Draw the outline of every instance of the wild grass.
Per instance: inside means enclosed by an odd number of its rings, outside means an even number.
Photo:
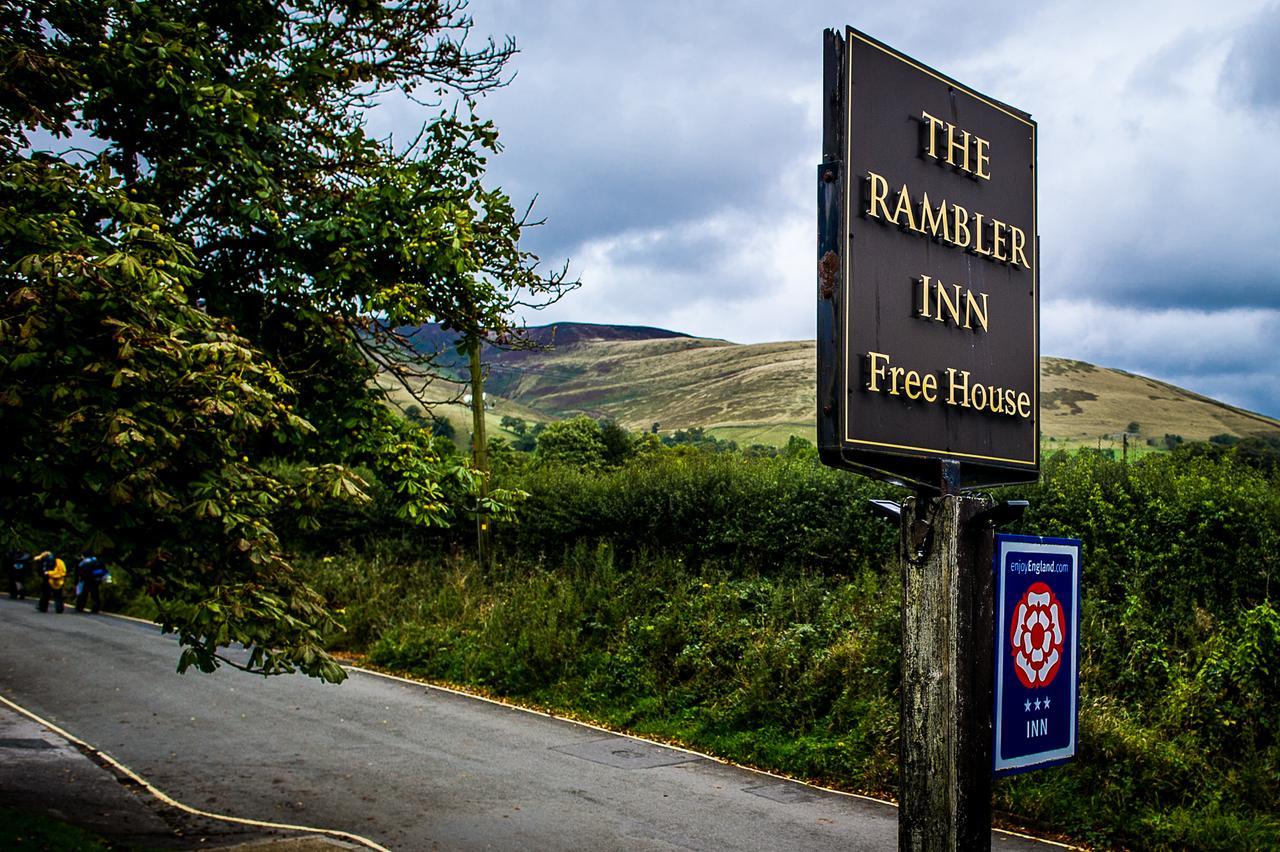
[[[896,788],[900,586],[891,558],[893,531],[853,505],[871,491],[862,481],[797,461],[726,457],[651,459],[649,470],[584,473],[565,469],[526,473],[520,483],[531,492],[520,528],[507,529],[496,565],[482,570],[454,542],[391,540],[300,561],[341,613],[348,631],[336,641],[386,667],[477,688],[846,789],[893,794]],[[1019,531],[1080,537],[1085,541],[1079,754],[1065,766],[999,781],[994,805],[1014,820],[1098,845],[1146,849],[1247,849],[1280,848],[1280,619],[1271,588],[1280,560],[1280,489],[1274,476],[1222,459],[1161,455],[1128,465],[1088,452],[1052,457],[1043,484],[1007,493],[1032,499],[1032,510]]]
[[[395,565],[393,560],[336,557],[312,566],[331,594],[359,598],[361,585],[379,588],[369,604],[350,602],[345,609],[348,645],[367,648],[372,663],[587,715],[616,727],[684,742],[738,760],[867,790],[887,791],[892,787],[896,761],[896,657],[898,610],[895,585],[870,572],[852,581],[803,572],[783,579],[716,568],[692,568],[680,558],[643,553],[621,566],[609,545],[574,546],[556,566],[503,561],[487,572],[459,558]]]

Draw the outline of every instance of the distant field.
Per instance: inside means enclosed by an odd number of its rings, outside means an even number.
[[[754,424],[719,426],[709,430],[714,437],[725,440],[732,440],[743,448],[756,444],[779,447],[786,445],[792,436],[798,436],[816,442],[816,426],[812,423],[795,422],[776,424]]]
[[[488,407],[486,411],[486,432],[489,438],[499,437],[510,442],[518,436],[500,426],[503,416],[517,417],[531,423],[553,419],[510,400],[488,395]],[[450,402],[433,405],[431,412],[434,417],[448,421],[454,430],[455,444],[461,449],[468,448],[472,424],[472,413],[470,407],[459,402]],[[401,385],[381,380],[380,385],[387,394],[388,402],[395,408],[406,413],[414,407],[422,407]],[[440,380],[433,384],[431,392],[424,395],[431,401],[460,397],[464,389],[458,384]]]

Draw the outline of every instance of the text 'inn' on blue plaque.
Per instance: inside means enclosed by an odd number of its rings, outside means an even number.
[[[1077,744],[1077,719],[1081,542],[1077,540],[1001,534],[995,536],[995,593],[996,639],[993,768],[997,776],[1060,764],[1075,757]]]

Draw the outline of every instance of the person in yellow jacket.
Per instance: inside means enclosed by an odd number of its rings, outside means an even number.
[[[47,612],[50,599],[53,599],[56,613],[62,613],[64,609],[63,588],[65,584],[67,573],[65,563],[48,551],[44,551],[36,557],[35,561],[42,578],[41,592],[38,607],[40,612]]]

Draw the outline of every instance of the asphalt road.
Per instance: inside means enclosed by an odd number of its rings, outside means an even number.
[[[353,832],[395,850],[460,849],[524,849],[895,850],[897,810],[888,805],[811,788],[666,747],[436,689],[360,672],[335,687],[300,676],[264,678],[225,668],[214,674],[175,674],[178,645],[153,627],[103,616],[40,613],[28,602],[0,599],[0,693],[115,758],[185,805],[223,814]],[[1054,847],[996,833],[992,848],[1049,850]]]

